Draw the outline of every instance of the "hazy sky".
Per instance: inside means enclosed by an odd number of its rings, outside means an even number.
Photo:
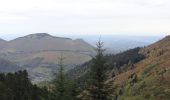
[[[7,36],[23,35],[31,33],[41,32],[45,32],[57,35],[66,34],[64,35],[73,34],[99,34],[97,33],[104,34],[110,34],[143,35],[166,35],[170,34],[170,0],[0,0],[0,36],[3,37]]]

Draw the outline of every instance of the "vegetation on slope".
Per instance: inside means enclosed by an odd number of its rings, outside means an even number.
[[[63,64],[64,59],[62,55],[61,56],[59,60],[59,68],[57,73],[56,74],[55,80],[54,78],[52,85],[53,83],[52,89],[53,95],[53,99],[56,100],[78,100],[77,95],[79,94],[78,92],[78,88],[76,86],[75,82],[74,82],[66,77],[65,73],[64,62]]]
[[[132,63],[136,63],[144,59],[146,57],[142,54],[139,54],[139,50],[142,48],[133,48],[135,49],[131,49],[121,53],[114,55],[115,54],[109,55],[105,55],[104,57],[106,60],[106,66],[107,64],[106,70],[109,74],[112,70],[111,76],[111,78],[113,74],[118,74],[122,72],[126,69],[128,69],[128,67],[133,67],[127,64],[130,62]],[[68,76],[72,77],[72,78],[77,80],[81,88],[83,89],[87,88],[87,86],[90,80],[87,80],[91,78],[90,73],[90,66],[92,66],[92,61],[88,61],[90,62],[87,62],[70,70],[67,74],[68,74]]]
[[[116,84],[119,86],[117,93],[118,97],[118,100],[169,100],[170,96],[170,80],[169,82],[170,74],[170,49],[170,37],[167,37],[162,40],[145,48],[140,50],[140,53],[146,55],[147,58],[135,64],[136,68],[134,69],[130,69],[125,72],[120,74],[115,77],[114,82]],[[121,94],[119,94],[120,91],[118,90],[121,90]]]
[[[48,92],[46,88],[40,88],[35,85],[31,84],[31,82],[28,77],[28,73],[25,71],[20,71],[18,72],[5,74],[3,73],[0,74],[0,100],[49,100],[49,97]]]

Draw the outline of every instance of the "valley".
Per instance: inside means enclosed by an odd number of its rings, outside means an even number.
[[[101,43],[103,43],[99,41],[97,47],[92,46],[81,39],[74,40],[67,38],[55,37],[45,33],[40,33],[36,34],[33,34],[10,41],[6,41],[2,40],[0,54],[0,73],[8,73],[6,77],[12,73],[14,73],[14,76],[18,74],[23,74],[28,72],[27,76],[31,81],[31,83],[36,84],[40,87],[44,87],[48,88],[47,93],[49,95],[55,95],[52,90],[53,90],[55,84],[53,82],[56,78],[55,74],[62,75],[60,78],[65,77],[68,82],[60,84],[61,85],[67,84],[67,85],[72,87],[74,82],[76,85],[75,90],[80,92],[74,92],[78,96],[77,100],[85,100],[90,97],[87,95],[91,92],[91,85],[96,81],[92,81],[92,77],[95,71],[106,76],[102,79],[100,79],[105,76],[96,77],[94,78],[99,78],[102,82],[111,89],[108,96],[115,100],[161,100],[163,97],[163,100],[168,100],[170,95],[170,83],[169,79],[170,75],[170,36],[166,36],[166,37],[154,43],[144,47],[138,47],[129,49],[115,54],[111,53],[112,54],[102,52],[102,59],[100,57],[100,51],[94,51],[97,50],[104,50],[100,48]],[[98,66],[102,65],[94,65],[96,64],[104,64],[102,71]],[[102,60],[96,63],[94,63],[95,59]],[[22,72],[18,70],[26,70]],[[99,68],[98,71],[94,68]],[[42,88],[41,92],[45,91]],[[74,80],[72,83],[71,80]],[[49,97],[52,98],[52,96]]]
[[[0,5],[0,100],[170,100],[170,0],[1,0]]]

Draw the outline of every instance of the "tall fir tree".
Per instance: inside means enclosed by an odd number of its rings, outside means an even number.
[[[91,85],[89,89],[89,96],[90,100],[108,100],[110,99],[109,90],[109,88],[110,90],[109,85],[108,86],[105,82],[107,78],[106,74],[106,70],[107,66],[106,65],[106,61],[104,56],[103,53],[106,50],[104,49],[103,48],[103,42],[102,42],[99,40],[96,45],[97,46],[96,51],[97,54],[96,55],[92,60],[93,63],[91,67],[91,77],[92,77],[91,81]]]
[[[55,96],[54,100],[77,100],[77,97],[76,96],[78,95],[77,90],[77,88],[74,82],[75,81],[70,80],[68,77],[67,78],[65,74],[64,63],[63,61],[64,59],[61,53],[61,57],[59,59],[58,66],[59,64],[58,74],[57,72],[56,77],[54,81],[55,88],[54,90]]]

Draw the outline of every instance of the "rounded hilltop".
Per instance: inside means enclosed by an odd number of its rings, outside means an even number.
[[[61,37],[57,37],[49,34],[47,33],[35,33],[31,34],[23,37],[26,38],[32,38],[36,39],[47,38],[47,37],[50,38],[54,38],[67,39],[71,39],[69,38]]]

